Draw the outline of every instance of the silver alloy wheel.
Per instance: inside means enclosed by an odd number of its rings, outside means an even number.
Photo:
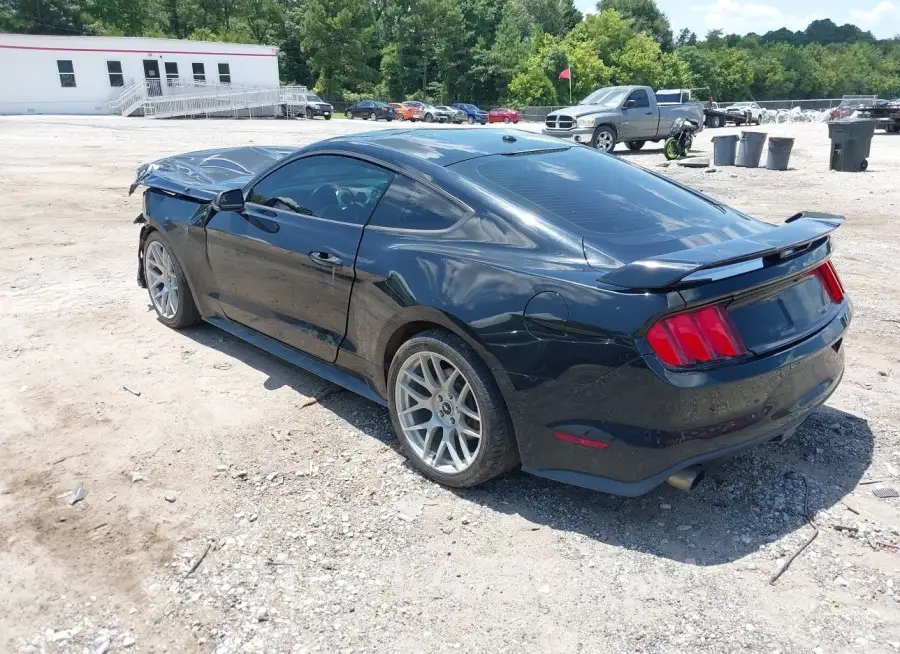
[[[168,320],[174,318],[177,312],[179,303],[179,290],[178,279],[172,258],[167,249],[160,241],[152,241],[147,248],[144,257],[144,265],[145,279],[153,305],[160,315]]]
[[[458,474],[468,469],[480,451],[482,439],[482,421],[478,404],[471,385],[459,369],[445,357],[432,352],[420,352],[410,356],[400,368],[395,387],[395,402],[399,421],[408,442],[418,457],[429,467],[446,474]]]
[[[596,148],[603,152],[610,152],[613,148],[614,142],[612,133],[607,130],[603,130],[598,133],[596,139]]]

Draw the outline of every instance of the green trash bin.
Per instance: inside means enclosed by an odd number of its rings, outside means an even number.
[[[845,172],[858,172],[867,170],[872,138],[875,130],[876,121],[872,120],[856,119],[855,120],[833,121],[828,123],[831,142],[830,169]]]

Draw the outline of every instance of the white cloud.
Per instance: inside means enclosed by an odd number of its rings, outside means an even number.
[[[873,25],[888,22],[900,21],[900,8],[888,0],[884,0],[876,5],[870,10],[860,10],[856,9],[851,12],[851,18],[858,23],[862,25]]]
[[[716,0],[708,3],[691,5],[691,10],[697,14],[705,30],[714,29],[721,29],[727,34],[742,34],[750,32],[762,33],[783,27],[793,30],[802,30],[812,21],[826,16],[787,13],[775,5],[737,0]],[[698,35],[702,36],[702,30],[697,30]]]

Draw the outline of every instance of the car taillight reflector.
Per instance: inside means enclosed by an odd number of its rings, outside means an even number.
[[[658,357],[667,365],[681,367],[721,360],[746,354],[746,349],[724,309],[718,306],[712,306],[663,318],[648,331],[649,344]]]
[[[833,302],[839,304],[843,302],[845,296],[843,286],[839,278],[835,268],[832,262],[828,261],[816,270],[821,279],[830,297]]]

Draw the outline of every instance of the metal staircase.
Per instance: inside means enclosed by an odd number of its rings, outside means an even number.
[[[307,88],[303,86],[255,87],[224,85],[210,85],[179,80],[162,87],[157,80],[142,80],[125,88],[119,96],[110,102],[112,110],[124,116],[139,114],[153,118],[201,117],[245,117],[280,116],[291,117],[302,116],[305,112]]]

